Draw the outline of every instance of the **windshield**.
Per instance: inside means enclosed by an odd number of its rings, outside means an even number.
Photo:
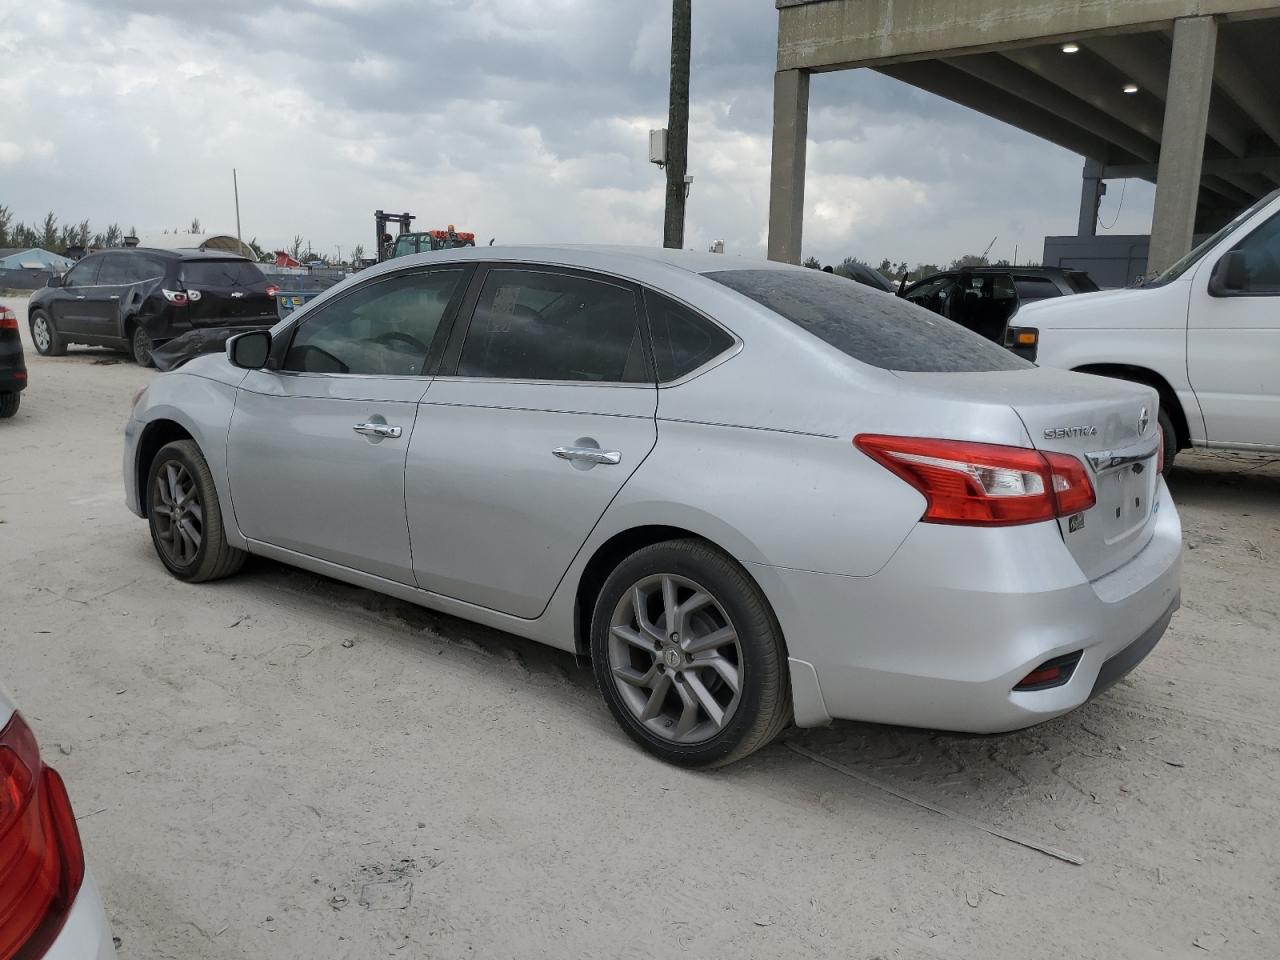
[[[710,273],[706,276],[750,298],[852,358],[880,368],[905,372],[973,372],[1021,369],[1033,366],[995,343],[949,320],[900,298],[836,276],[810,270],[735,270]]]
[[[1204,256],[1207,252],[1242,223],[1280,195],[1280,188],[1261,198],[1243,211],[1223,227],[1195,247],[1191,251],[1145,285],[1152,286],[1168,283],[1181,276]]]

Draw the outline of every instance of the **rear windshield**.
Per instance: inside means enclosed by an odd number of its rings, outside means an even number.
[[[1021,369],[1033,366],[998,345],[940,316],[897,297],[836,276],[809,270],[735,270],[710,273],[706,276],[750,298],[855,359],[880,368],[906,372],[978,372]]]
[[[206,261],[185,261],[181,269],[181,279],[186,284],[202,287],[251,287],[265,283],[265,277],[254,264],[246,260],[210,260]]]

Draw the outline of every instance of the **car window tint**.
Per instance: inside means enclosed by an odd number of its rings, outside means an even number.
[[[373,375],[413,376],[423,374],[428,351],[464,272],[459,269],[400,275],[362,285],[316,310],[302,320],[289,348],[282,368],[289,371]]]
[[[876,367],[907,372],[971,372],[1022,369],[1033,365],[994,343],[958,325],[897,297],[885,297],[866,287],[810,270],[761,269],[713,272],[706,276],[744,295],[849,356]]]
[[[645,382],[648,378],[634,293],[626,287],[573,275],[518,269],[495,269],[488,272],[464,343],[457,372],[459,376],[510,379],[603,382]]]
[[[647,289],[644,296],[649,321],[659,382],[670,382],[686,375],[732,347],[735,341],[726,331],[688,308],[667,297]]]
[[[133,282],[131,266],[131,257],[124,254],[108,254],[104,257],[97,281],[98,285],[123,285]]]
[[[129,257],[130,263],[130,282],[139,282],[164,278],[166,271],[164,263],[152,257],[144,256]]]
[[[1096,282],[1085,272],[1081,271],[1068,271],[1064,274],[1068,284],[1074,292],[1079,293],[1098,292],[1100,289]]]
[[[1246,276],[1245,293],[1280,294],[1280,216],[1275,216],[1265,222],[1234,248],[1244,253]]]
[[[904,299],[936,313],[941,313],[945,305],[947,297],[954,285],[954,277],[941,277],[926,282],[904,294]]]
[[[1033,300],[1051,298],[1060,296],[1061,292],[1056,284],[1046,278],[1030,277],[1015,277],[1014,283],[1019,299],[1024,302]]]
[[[185,261],[181,268],[181,278],[184,284],[198,288],[246,288],[265,283],[265,277],[256,265],[246,260],[228,260]]]
[[[97,277],[105,257],[89,257],[76,264],[66,275],[64,281],[64,286],[83,286],[92,285],[97,282]]]

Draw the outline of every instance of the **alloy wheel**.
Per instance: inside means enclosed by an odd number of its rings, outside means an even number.
[[[622,595],[611,617],[608,640],[608,666],[616,689],[627,709],[652,733],[672,743],[695,744],[709,740],[726,727],[739,706],[743,684],[744,658],[738,635],[721,604],[704,588],[688,578],[670,574],[658,574],[641,579]]]
[[[32,337],[38,352],[43,353],[48,351],[52,342],[52,335],[46,318],[42,316],[38,316],[33,319],[32,326]]]
[[[144,366],[150,363],[152,350],[152,342],[150,337],[143,328],[137,327],[134,332],[132,340],[133,356],[137,363]]]
[[[155,526],[158,544],[170,561],[178,566],[188,566],[195,562],[203,537],[203,511],[195,481],[184,465],[177,461],[171,460],[162,465],[155,478],[150,507]]]

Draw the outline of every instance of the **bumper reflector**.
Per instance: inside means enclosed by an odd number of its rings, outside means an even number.
[[[1029,673],[1013,687],[1014,691],[1023,692],[1045,690],[1066,684],[1070,679],[1082,655],[1081,650],[1046,661]]]

